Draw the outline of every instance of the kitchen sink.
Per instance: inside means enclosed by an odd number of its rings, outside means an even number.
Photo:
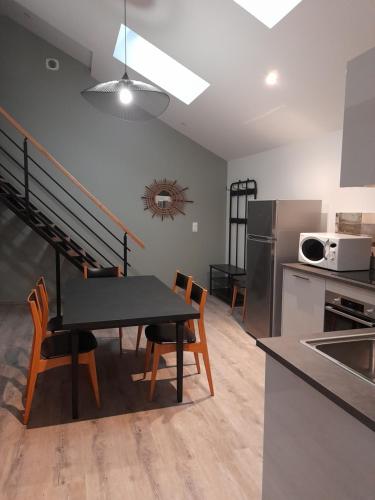
[[[370,383],[375,384],[375,332],[364,334],[356,334],[334,337],[305,340],[301,341],[301,343],[312,349],[317,353],[325,357],[338,365]]]

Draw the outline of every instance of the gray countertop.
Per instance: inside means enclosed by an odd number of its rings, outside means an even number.
[[[328,398],[372,430],[375,431],[375,386],[332,362],[301,343],[301,340],[320,338],[326,338],[330,336],[349,335],[354,331],[344,331],[328,333],[303,335],[294,337],[278,337],[257,339],[257,346]],[[375,332],[375,329],[365,329],[364,333]]]
[[[283,267],[297,271],[307,273],[319,277],[332,280],[341,282],[350,285],[373,291],[375,291],[375,284],[365,283],[348,277],[349,273],[353,275],[353,272],[337,272],[324,269],[300,263],[288,263],[283,265]],[[358,276],[363,275],[361,276],[365,277],[369,275],[369,271],[359,271],[355,273]]]

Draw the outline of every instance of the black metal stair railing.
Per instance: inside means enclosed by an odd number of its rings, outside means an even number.
[[[30,180],[36,183],[46,193],[81,225],[97,240],[102,244],[119,259],[123,262],[123,272],[126,276],[128,267],[131,267],[127,257],[127,252],[131,251],[127,245],[127,236],[125,232],[123,241],[119,238],[66,189],[63,185],[51,176],[32,156],[28,154],[28,143],[27,138],[24,138],[22,147],[18,144],[1,128],[0,133],[20,151],[23,153],[23,165],[0,143],[0,151],[19,168],[23,170],[23,182],[16,176],[0,161],[0,167],[18,183],[22,186],[24,191],[25,205],[26,212],[30,212],[30,195],[32,196],[57,218],[101,257],[109,266],[114,266],[113,262],[101,252],[91,243],[76,229],[37,195],[30,187]],[[109,236],[123,247],[123,253],[122,255],[111,245],[106,241],[91,227],[71,209],[36,177],[29,170],[29,160],[71,199],[100,226],[107,232]]]
[[[107,265],[114,266],[113,257],[122,262],[123,266],[123,274],[127,275],[129,265],[128,258],[128,232],[133,240],[143,249],[145,244],[133,233],[128,231],[125,225],[104,205],[98,200],[83,186],[42,146],[1,107],[0,113],[22,137],[22,146],[0,127],[0,137],[5,138],[5,145],[0,142],[0,155],[7,159],[7,163],[0,160],[0,199],[18,216],[36,232],[46,240],[55,250],[56,262],[56,281],[57,315],[61,316],[60,263],[60,254],[64,256],[77,267],[81,269],[84,264],[96,267],[103,267],[96,257],[92,257],[87,251],[87,247]],[[95,215],[43,166],[33,157],[29,153],[29,145],[30,141],[33,146],[79,189],[123,231],[121,238],[112,231]],[[41,178],[30,172],[30,162],[37,168],[37,172],[45,176],[52,184],[47,187]],[[49,188],[56,185],[64,197],[64,201]],[[85,249],[71,237],[75,236],[86,245]],[[47,202],[44,195],[53,200],[53,209]],[[79,211],[84,212],[88,218],[84,219],[78,215]],[[20,162],[16,156],[17,152],[24,158]],[[66,202],[69,198],[74,203],[69,207]],[[103,231],[99,234],[94,228],[95,225]],[[30,198],[36,201],[39,206],[35,205]],[[122,248],[120,252],[114,245]],[[71,220],[76,224],[76,228],[72,225]],[[64,226],[64,231],[60,226],[60,222]],[[84,229],[84,234],[77,228]],[[97,244],[102,245],[99,251]],[[56,222],[50,219],[52,215]],[[71,217],[68,223],[67,215]],[[33,188],[37,187],[37,194]],[[12,170],[15,165],[16,171]],[[65,233],[66,229],[70,234]]]
[[[62,222],[71,232],[75,234],[99,255],[105,262],[111,266],[114,264],[104,255],[90,242],[81,234],[74,228],[65,220],[53,209],[44,202],[39,196],[34,193],[31,193],[39,203],[45,207],[48,211],[52,213],[54,217]],[[17,177],[0,161],[0,166],[10,177],[14,179],[16,183],[21,185],[22,188],[25,188],[24,183]],[[122,256],[118,252],[114,250],[99,236],[96,237],[101,241],[108,247],[122,260]],[[66,211],[74,215],[74,214],[61,200],[57,200]],[[29,177],[33,179],[38,185],[42,185],[33,175],[29,173]],[[87,224],[81,221],[82,225],[86,228],[92,233],[92,230]],[[26,211],[30,214],[30,201],[26,201],[27,207]],[[22,168],[22,166],[16,161],[18,160],[13,159],[16,165]],[[45,190],[48,194],[52,194],[46,187]],[[4,151],[1,145],[0,146],[0,151]],[[131,267],[129,263],[127,267]],[[30,194],[30,189],[27,193]]]
[[[18,183],[24,188],[27,211],[29,207],[30,194],[36,198],[41,204],[64,224],[111,266],[115,265],[80,233],[75,229],[29,188],[30,178],[39,186],[63,208],[67,212],[74,218],[77,219],[82,226],[114,254],[120,261],[124,261],[124,272],[127,267],[131,267],[126,258],[127,265],[125,265],[124,256],[117,251],[88,225],[85,221],[81,219],[60,199],[38,179],[29,171],[28,160],[30,160],[56,185],[99,225],[117,242],[123,247],[124,242],[119,238],[109,229],[63,186],[55,179],[33,158],[28,153],[28,145],[25,137],[22,148],[6,133],[0,128],[0,133],[18,149],[23,153],[24,164],[23,165],[10,153],[0,144],[0,151],[13,162],[16,166],[24,171],[23,183],[0,162],[0,167]],[[131,251],[127,246],[126,251]]]

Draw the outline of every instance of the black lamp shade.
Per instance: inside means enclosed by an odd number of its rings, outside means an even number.
[[[145,121],[150,120],[159,116],[165,111],[169,104],[170,98],[168,94],[152,85],[139,81],[127,79],[122,79],[98,84],[90,88],[84,90],[80,93],[89,103],[102,112],[116,116],[124,120],[131,121]],[[120,98],[121,92],[127,89],[131,95],[131,101],[126,104]]]

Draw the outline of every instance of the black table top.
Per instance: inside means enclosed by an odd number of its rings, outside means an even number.
[[[90,329],[113,328],[123,326],[129,326],[168,322],[176,322],[199,318],[199,312],[190,305],[186,304],[184,300],[154,276],[135,276],[137,277],[109,278],[75,279],[70,281],[64,286],[62,295],[63,315],[63,323],[62,328],[67,329],[85,328]]]

